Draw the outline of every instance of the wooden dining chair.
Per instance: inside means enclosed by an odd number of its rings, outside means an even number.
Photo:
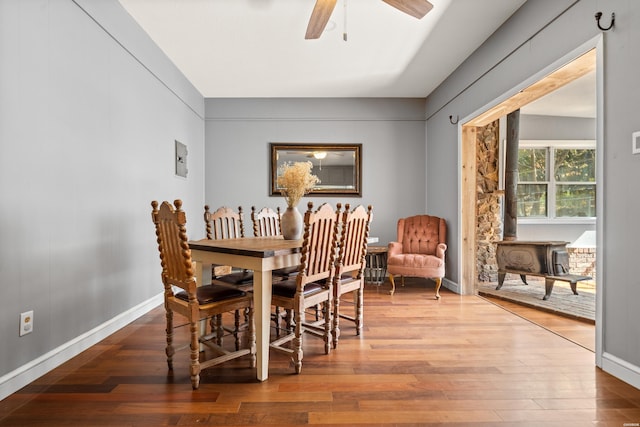
[[[281,214],[279,206],[274,210],[265,206],[258,212],[254,206],[251,207],[251,218],[253,226],[254,237],[267,237],[280,236],[282,235],[280,226],[281,220]],[[293,267],[289,267],[276,269],[273,272],[274,279],[286,279],[298,273],[298,266]]]
[[[255,206],[251,206],[251,217],[254,236],[258,237],[269,236],[277,236],[281,235],[281,217],[280,206],[275,210],[268,207],[264,207],[259,211],[257,211]]]
[[[175,209],[170,203],[165,201],[158,207],[158,201],[152,201],[152,219],[155,225],[162,270],[162,280],[164,287],[164,304],[166,312],[166,353],[169,371],[173,371],[173,357],[176,350],[173,344],[174,333],[173,314],[175,312],[185,317],[190,331],[189,343],[180,348],[190,347],[190,369],[192,389],[198,389],[200,381],[200,373],[202,369],[244,356],[249,355],[251,368],[256,366],[256,351],[253,302],[252,295],[236,287],[221,284],[197,286],[186,230],[186,217],[181,200],[174,200]],[[249,316],[245,347],[231,352],[210,339],[217,334],[202,335],[200,329],[201,321],[207,319],[211,321],[228,312],[234,312],[245,309]],[[205,360],[200,361],[200,343],[205,345],[204,356]],[[181,290],[174,294],[174,287]]]
[[[230,208],[225,206],[220,207],[211,213],[209,206],[205,204],[204,209],[204,215],[206,238],[212,240],[217,240],[243,238],[245,237],[244,228],[244,219],[242,207],[239,206],[237,212]],[[240,287],[243,290],[249,292],[253,291],[253,272],[245,269],[234,269],[230,266],[218,265],[212,265],[213,284],[220,282]],[[234,335],[236,343],[236,348],[239,348],[239,335],[240,329],[246,326],[247,314],[245,313],[245,322],[241,321],[241,314],[239,310],[236,314],[236,320],[234,328],[222,327],[220,317],[217,321],[216,330],[227,332]],[[222,346],[223,334],[217,334],[218,344]]]
[[[206,238],[212,240],[226,239],[245,238],[244,230],[243,211],[240,205],[237,212],[230,208],[225,206],[219,208],[215,211],[211,212],[209,206],[205,204],[204,209],[204,215]],[[229,266],[224,266],[214,265],[213,275],[214,279],[227,283],[243,287],[244,290],[251,290],[253,285],[253,272],[249,270],[241,270],[235,271]]]
[[[251,217],[253,228],[254,237],[268,237],[281,236],[281,217],[280,206],[275,210],[268,207],[264,207],[258,212],[256,206],[251,206]],[[272,271],[272,280],[276,281],[285,280],[297,274],[298,270],[297,266],[289,267],[276,269]],[[272,317],[276,327],[276,336],[280,336],[281,329],[280,325],[281,319],[280,307],[276,306]],[[291,329],[293,315],[290,309],[286,314],[285,320],[287,329]]]
[[[307,211],[304,216],[304,231],[299,272],[294,278],[272,283],[272,305],[293,310],[295,325],[292,332],[271,342],[270,347],[275,350],[290,355],[296,373],[301,373],[303,354],[303,336],[305,332],[323,339],[325,344],[325,353],[329,354],[332,344],[331,337],[332,321],[333,277],[335,270],[336,245],[338,230],[337,215],[329,204],[323,204],[314,213],[313,204],[309,202]],[[309,323],[305,321],[305,310],[318,304],[322,307],[323,323]]]
[[[253,227],[254,236],[258,237],[273,236],[281,236],[281,212],[279,207],[274,210],[268,207],[264,207],[258,212],[254,206],[251,207],[251,216]],[[272,271],[272,276],[273,280],[284,280],[294,277],[298,272],[299,266],[293,266],[276,269]],[[280,322],[281,320],[280,307],[276,306],[274,310],[273,319],[276,324],[276,336],[280,336]],[[287,310],[285,318],[286,329],[290,330],[293,323],[293,314],[292,310]]]
[[[370,206],[366,209],[361,205],[350,211],[350,205],[346,203],[344,212],[339,216],[340,230],[340,237],[338,247],[338,255],[336,265],[336,272],[334,276],[333,289],[333,347],[336,349],[340,335],[340,318],[354,322],[356,327],[356,335],[360,335],[363,327],[363,308],[364,272],[366,264],[367,240],[369,236],[370,223],[372,219],[372,207]],[[353,294],[354,314],[348,315],[341,311],[342,296],[349,293]],[[340,204],[337,204],[338,212],[340,211]]]

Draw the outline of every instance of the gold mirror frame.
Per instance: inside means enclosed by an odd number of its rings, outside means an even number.
[[[270,143],[271,160],[270,165],[270,196],[280,196],[281,192],[277,185],[277,175],[279,167],[286,162],[311,161],[313,165],[312,173],[320,178],[321,182],[308,194],[315,196],[361,196],[362,190],[362,177],[361,156],[362,144],[316,144],[282,143]]]

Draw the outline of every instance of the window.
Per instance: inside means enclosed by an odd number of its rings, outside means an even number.
[[[528,142],[522,141],[520,145],[518,163],[517,209],[519,218],[561,219],[572,218],[592,218],[596,217],[595,144],[589,141],[572,142],[556,141],[545,141],[547,146],[542,146],[542,142]]]

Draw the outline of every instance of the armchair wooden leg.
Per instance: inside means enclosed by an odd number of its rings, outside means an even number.
[[[437,277],[439,278],[434,278],[436,286],[435,294],[435,298],[440,300],[440,296],[439,292],[442,282],[442,278],[441,278]]]
[[[395,283],[393,274],[389,274],[390,282],[392,287],[389,293],[391,294],[389,295],[393,295],[395,291]]]

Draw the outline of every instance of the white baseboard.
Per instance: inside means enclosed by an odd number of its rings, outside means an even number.
[[[118,330],[152,310],[163,302],[163,294],[161,293],[134,307],[87,332],[35,359],[0,378],[0,401],[19,390],[33,381],[94,345]]]
[[[455,293],[460,294],[461,292],[459,284],[450,280],[445,277],[442,281],[442,286]]]
[[[602,358],[602,369],[606,372],[631,385],[636,388],[640,389],[640,367],[631,364],[609,353],[604,352]]]

